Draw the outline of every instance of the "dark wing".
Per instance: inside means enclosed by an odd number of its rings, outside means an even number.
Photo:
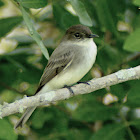
[[[67,68],[71,63],[73,60],[74,54],[71,51],[64,53],[61,55],[57,55],[51,58],[50,56],[50,59],[45,69],[41,78],[40,83],[37,90],[35,94],[39,92],[43,86],[58,74],[63,70]]]

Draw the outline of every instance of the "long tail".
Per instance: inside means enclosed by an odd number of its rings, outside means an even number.
[[[18,127],[23,127],[23,125],[26,123],[30,116],[31,116],[34,110],[36,109],[36,106],[35,107],[30,107],[25,112],[17,123],[14,128],[16,129],[16,128],[18,128]],[[35,95],[42,94],[46,92],[52,90],[51,87],[48,87],[46,84],[44,88],[40,90],[40,88],[38,88],[36,92]],[[40,90],[40,91],[39,90]]]
[[[14,128],[17,129],[15,128],[21,127],[25,124],[33,112],[36,108],[37,107],[31,107],[27,109],[20,119],[17,123]]]

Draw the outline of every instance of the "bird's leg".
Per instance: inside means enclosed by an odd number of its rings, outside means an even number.
[[[71,87],[71,86],[64,85],[64,88],[67,88],[70,92],[70,94],[71,92],[74,97],[74,93]]]

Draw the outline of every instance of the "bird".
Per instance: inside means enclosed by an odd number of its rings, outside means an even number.
[[[67,29],[66,32],[57,48],[54,50],[48,61],[48,63],[45,68],[41,78],[37,89],[34,95],[34,96],[48,92],[52,90],[54,90],[62,88],[65,86],[70,86],[76,83],[85,76],[92,67],[95,62],[97,53],[97,47],[93,39],[94,38],[99,36],[97,35],[92,33],[89,27],[79,24],[78,25],[74,25]],[[36,106],[32,107],[29,107],[25,112],[17,123],[16,122],[15,128],[22,127],[27,121],[36,108]]]

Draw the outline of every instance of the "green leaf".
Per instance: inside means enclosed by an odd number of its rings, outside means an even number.
[[[17,67],[10,63],[8,63],[5,59],[6,63],[4,64],[5,63],[1,63],[0,68],[1,77],[0,81],[9,85],[9,86],[15,82],[15,79],[19,79],[18,78],[17,74],[18,76]],[[10,68],[10,72],[9,70]]]
[[[17,138],[17,136],[14,132],[14,130],[9,122],[5,119],[1,120],[0,118],[0,139],[3,140],[16,140]]]
[[[85,8],[84,4],[79,0],[70,0],[70,2],[72,6],[76,12],[78,16],[81,23],[82,24],[88,26],[92,26],[92,21]]]
[[[55,107],[51,106],[53,107],[46,107],[45,109],[45,107],[41,109],[41,111],[36,110],[35,112],[35,114],[33,114],[31,122],[32,122],[34,128],[38,128],[42,127],[42,128],[46,135],[46,132],[50,134],[51,132],[55,132],[58,133],[62,132],[62,133],[67,129],[68,125],[67,119],[68,119],[66,115],[63,111],[61,111]],[[40,115],[42,117],[41,119],[43,120],[40,120]],[[40,124],[35,124],[35,123],[39,123]],[[37,111],[39,112],[36,113],[36,111]],[[40,130],[42,131],[41,128]],[[44,112],[41,112],[42,111]],[[42,122],[39,122],[40,121]]]
[[[89,130],[88,132],[87,129],[83,129],[77,128],[79,129],[74,128],[69,130],[68,131],[66,137],[62,139],[71,140],[79,140],[77,139],[82,140],[87,140],[85,139],[89,140],[91,134]]]
[[[0,80],[2,83],[6,83],[9,86],[14,85],[16,81],[22,82],[24,81],[32,84],[36,83],[37,84],[42,73],[42,71],[37,68],[32,64],[28,62],[27,61],[29,55],[24,53],[22,55],[21,53],[19,54],[11,55],[13,56],[6,58],[8,57],[2,59],[1,62],[3,61],[6,63],[1,63],[0,68],[1,77]],[[10,68],[10,72],[9,70]],[[33,90],[32,88],[31,90]],[[15,80],[16,79],[18,80]]]
[[[39,46],[42,52],[48,61],[49,57],[49,54],[47,50],[42,41],[42,39],[40,35],[35,29],[35,27],[34,27],[30,17],[28,13],[26,8],[23,7],[21,3],[20,2],[20,7],[23,17],[24,20],[29,32],[31,36],[36,42]]]
[[[140,28],[138,29],[132,33],[131,32],[130,37],[129,35],[125,42],[123,47],[125,50],[133,52],[140,51],[140,38],[139,40],[140,34]]]
[[[73,111],[71,113],[73,118],[81,121],[86,121],[91,122],[89,121],[103,120],[107,120],[112,119],[112,117],[116,115],[118,111],[119,110],[115,107],[112,107],[106,106],[99,102],[98,102],[96,98],[91,95],[86,96],[85,98],[81,98],[81,99],[80,103],[79,103],[77,108]]]
[[[32,123],[33,127],[38,129],[42,128],[44,123],[45,123],[46,118],[46,114],[43,110],[39,110],[39,109],[35,111],[32,118]],[[41,120],[40,118],[41,115]],[[37,123],[36,124],[36,122],[37,122]]]
[[[4,5],[4,3],[0,0],[0,7]]]
[[[46,6],[48,2],[46,1],[48,0],[21,0],[23,1],[19,0],[18,1],[20,2],[21,1],[23,6],[27,8],[32,8],[36,9],[41,8]]]
[[[133,130],[135,128],[136,131],[138,131],[138,133],[140,132],[140,118],[139,119],[133,120],[132,121],[129,121],[129,126],[132,126],[133,127]],[[138,135],[137,136],[139,136],[140,139],[140,134]],[[137,113],[138,114],[138,113]],[[136,136],[136,135],[135,135]]]
[[[118,97],[121,102],[125,99],[124,98],[127,94],[129,90],[130,89],[129,84],[125,83],[120,83],[122,84],[118,84],[110,87],[111,91],[112,94]]]
[[[3,37],[4,36],[9,32],[20,23],[21,23],[22,19],[23,21],[22,17],[14,16],[16,17],[12,17],[0,19],[0,37]]]
[[[131,121],[128,123],[132,126],[137,126],[137,124],[140,128],[140,119],[136,119],[136,120]]]
[[[134,5],[139,6],[140,6],[140,0],[134,0],[133,3]]]
[[[103,48],[99,50],[101,51],[98,51],[97,59],[96,60],[97,64],[99,64],[105,74],[111,73],[110,72],[111,70],[119,67],[118,66],[118,65],[120,62],[121,64],[124,56],[122,51],[120,54],[120,51],[117,49],[111,46],[107,45],[106,45],[102,47]]]
[[[121,124],[109,124],[111,125],[107,125],[102,128],[93,135],[90,140],[124,140],[125,130],[123,128],[125,127]]]
[[[110,9],[108,0],[97,0],[96,7],[95,6],[96,10],[100,24],[102,25],[99,25],[103,28],[105,28],[105,30],[108,30],[115,34],[117,37],[118,35],[117,30],[113,17],[111,9]]]
[[[75,24],[79,24],[78,17],[74,16],[71,14],[60,5],[58,4],[53,4],[53,14],[57,24],[60,28],[64,30]]]
[[[129,81],[129,86],[131,87],[129,91],[127,93],[128,95],[126,105],[133,107],[139,107],[140,105],[140,93],[139,95],[140,87],[140,80],[135,81],[137,80],[133,81]]]

